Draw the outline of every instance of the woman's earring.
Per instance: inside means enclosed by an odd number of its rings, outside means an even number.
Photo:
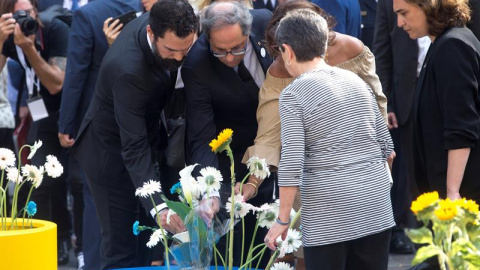
[[[286,62],[287,67],[288,66],[291,65],[291,62]]]

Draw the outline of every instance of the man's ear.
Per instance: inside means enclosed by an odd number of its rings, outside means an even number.
[[[295,54],[290,45],[286,44],[282,44],[282,48],[283,46],[285,56],[284,61],[286,65],[291,65],[289,64],[293,63],[291,62],[296,60],[296,58]]]

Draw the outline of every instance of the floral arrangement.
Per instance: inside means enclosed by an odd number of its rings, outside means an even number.
[[[212,203],[219,195],[218,191],[224,179],[220,172],[216,168],[208,167],[200,169],[200,175],[195,179],[191,173],[198,164],[188,166],[180,172],[180,181],[171,188],[170,193],[178,195],[180,202],[168,200],[162,197],[169,208],[167,223],[172,214],[177,213],[184,223],[188,231],[171,236],[162,228],[153,228],[139,225],[137,220],[133,226],[133,232],[136,236],[140,231],[151,230],[152,232],[147,246],[151,247],[161,242],[165,245],[167,268],[169,260],[167,254],[172,253],[181,268],[207,269],[213,257],[216,266],[220,263],[227,269],[231,270],[233,266],[233,230],[236,223],[241,222],[244,236],[245,233],[244,217],[251,212],[256,215],[257,219],[252,239],[256,236],[259,227],[265,227],[270,228],[278,219],[279,205],[278,200],[273,203],[256,207],[244,201],[243,195],[239,194],[235,195],[234,159],[230,145],[233,133],[232,129],[225,129],[209,144],[213,152],[218,153],[226,152],[231,162],[231,194],[224,208],[229,214],[229,218],[223,221],[216,218],[210,220],[201,214],[205,207],[211,209]],[[285,263],[272,264],[276,258],[297,250],[301,244],[301,233],[290,228],[286,240],[278,239],[279,247],[270,259],[267,269],[294,269]],[[251,265],[256,260],[261,261],[267,249],[266,243],[254,246],[253,239],[250,244],[248,253],[241,255],[241,269],[257,269],[259,265]],[[247,165],[249,172],[241,182],[240,192],[242,190],[243,184],[252,174],[259,178],[264,179],[270,175],[266,161],[257,157],[253,157],[248,160]],[[151,197],[153,202],[153,195],[161,192],[160,183],[150,180],[136,191],[137,196]],[[215,245],[219,238],[225,234],[227,238],[227,254],[222,254]],[[292,228],[301,213],[296,213],[292,210]],[[167,240],[173,239],[173,243],[169,249]],[[247,244],[243,236],[242,249]]]
[[[42,166],[25,165],[21,167],[21,157],[23,150],[30,149],[30,153],[26,159],[31,159],[42,145],[42,141],[39,140],[32,145],[25,145],[20,149],[18,162],[16,165],[16,156],[12,150],[4,148],[0,148],[0,168],[1,172],[0,185],[0,231],[11,230],[22,228],[30,221],[30,227],[32,227],[31,218],[37,213],[37,207],[35,202],[29,200],[34,189],[39,188],[43,181],[43,177],[45,173],[52,178],[56,178],[63,174],[63,167],[59,162],[55,156],[49,154],[46,158],[46,163]],[[18,206],[19,191],[28,181],[32,183],[25,205],[18,212]],[[13,185],[13,199],[11,209],[11,221],[9,226],[7,226],[7,192],[11,182]],[[18,216],[23,213],[21,228],[18,224]],[[7,181],[7,185],[4,189],[4,177]],[[27,215],[27,222],[24,221]]]
[[[412,202],[411,209],[419,220],[423,222],[423,227],[416,229],[409,229],[405,232],[411,240],[415,243],[424,245],[417,252],[412,262],[412,266],[418,264],[433,256],[437,256],[441,270],[451,269],[462,270],[480,268],[480,223],[479,206],[475,201],[464,198],[452,201],[449,198],[440,200],[437,192],[425,193],[419,196],[416,200]]]

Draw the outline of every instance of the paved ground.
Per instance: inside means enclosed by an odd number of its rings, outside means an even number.
[[[390,255],[389,261],[389,265],[388,270],[403,270],[411,268],[410,263],[413,258],[413,255]],[[70,257],[70,262],[68,265],[64,266],[59,266],[58,270],[76,270],[76,259],[74,255],[72,250]]]

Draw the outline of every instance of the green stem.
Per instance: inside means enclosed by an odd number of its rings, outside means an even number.
[[[233,154],[231,149],[229,145],[226,148],[227,156],[230,158],[231,164],[230,168],[231,172],[231,201],[232,205],[230,213],[230,229],[229,233],[230,235],[229,244],[229,248],[228,252],[229,256],[228,261],[228,270],[232,270],[233,266],[233,258],[234,228],[234,209],[235,203],[234,199],[235,191],[235,180],[234,161]]]
[[[150,197],[151,201],[156,213],[156,217],[157,223],[158,223],[161,230],[163,241],[165,249],[165,259],[166,265],[168,270],[170,270],[169,253],[168,243],[166,238],[165,233],[160,221],[159,213],[152,195],[150,195]]]
[[[241,266],[238,270],[240,270],[245,267],[260,256],[262,255],[267,248],[266,244],[265,246],[262,250],[261,252],[256,255],[251,259],[244,264],[242,265]],[[266,269],[268,269],[267,267]]]
[[[29,193],[27,197],[27,200],[26,200],[24,209],[27,209],[28,203],[30,199],[34,186],[33,183],[30,189]],[[25,223],[24,222],[26,211],[23,212],[23,218],[22,216],[23,221],[21,222]],[[24,224],[23,225],[24,227]]]
[[[244,252],[245,240],[245,226],[244,219],[242,216],[242,243],[241,252],[242,250],[241,254],[240,265],[244,264],[243,263]]]
[[[217,253],[220,258],[224,267],[224,269],[226,269],[226,265],[225,261],[223,257],[217,248],[214,242],[215,258],[216,260]],[[215,262],[216,268],[218,268],[217,266],[217,262]]]
[[[251,258],[252,254],[252,248],[254,244],[254,240],[256,236],[257,231],[259,226],[259,221],[257,218],[256,222],[253,235],[251,241],[248,254],[247,256],[247,260],[249,260]],[[250,263],[249,268],[251,268],[251,264]]]
[[[273,263],[277,257],[279,252],[278,248],[271,257],[265,269],[266,270],[270,269]]]

